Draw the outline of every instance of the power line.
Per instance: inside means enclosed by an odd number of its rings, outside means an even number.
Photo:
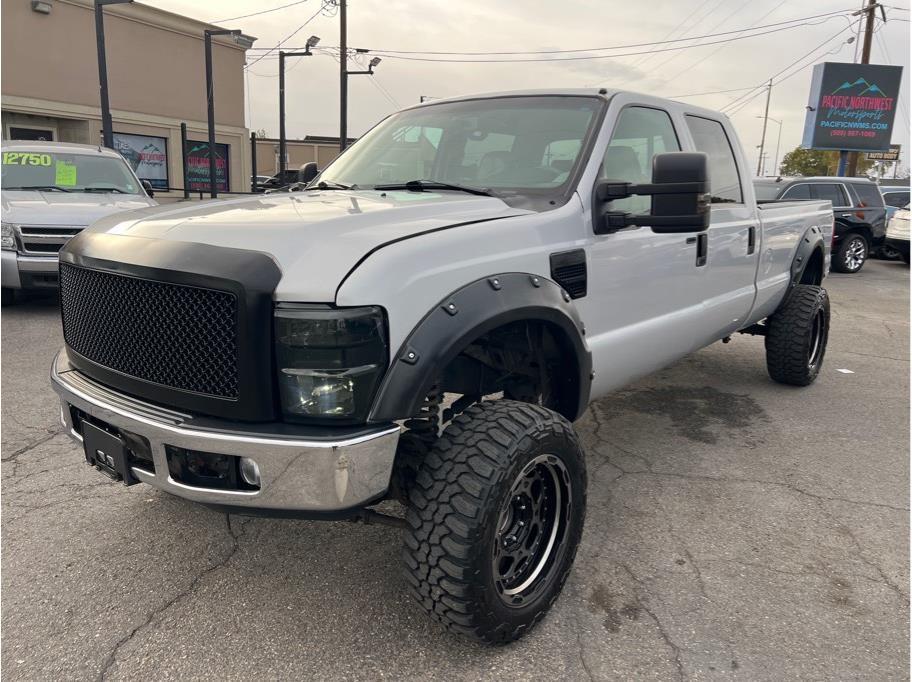
[[[808,52],[803,55],[781,70],[766,79],[751,90],[757,90],[752,94],[749,92],[735,98],[720,109],[729,115],[736,113],[744,106],[762,93],[770,80],[776,79],[776,78],[818,52],[822,48],[847,31],[852,29],[856,22],[852,22],[848,26],[831,36]],[[795,75],[810,64],[806,64],[791,74],[773,83],[774,86]]]
[[[717,28],[723,25],[734,15],[742,10],[742,6],[736,6],[734,10],[728,14],[722,19],[711,27],[709,31],[713,31]],[[659,69],[670,61],[676,58],[676,54],[672,53],[657,63],[650,66],[651,70],[657,70]],[[722,49],[722,46],[721,46],[715,49]]]
[[[740,92],[748,90],[754,90],[756,86],[747,86],[749,87],[703,92],[669,96],[668,99],[680,99],[684,98],[720,94],[735,92]]]
[[[260,11],[244,15],[223,19],[221,19],[210,22],[214,24],[223,23],[265,14],[284,9],[301,4],[309,0],[297,0],[297,1],[273,8]]]
[[[277,49],[299,32],[323,11],[325,5],[321,4],[321,7],[302,24],[290,34],[276,45],[261,55],[251,63],[245,66],[246,69],[256,64],[273,51]]]
[[[721,4],[722,0],[720,0],[707,11],[705,15],[701,16],[704,7],[711,0],[704,0],[693,12],[687,20],[664,35],[661,40],[664,40],[676,34],[684,37],[695,28],[700,25],[700,22],[707,17]],[[632,62],[629,67],[632,70],[640,68],[653,57],[652,53],[643,56],[639,57]],[[631,80],[634,76],[632,75],[623,80],[621,84],[625,84]]]
[[[656,50],[604,55],[592,55],[568,57],[556,57],[521,59],[482,59],[472,58],[450,59],[405,56],[372,49],[371,54],[387,58],[408,61],[443,63],[529,63],[552,62],[582,61],[618,58],[643,54],[673,51],[733,42],[780,32],[808,25],[816,25],[811,23],[803,23],[776,29],[714,41],[680,47],[663,48]]]
[[[726,47],[724,45],[717,47],[695,62],[690,65],[683,68],[673,75],[661,81],[660,85],[674,80],[685,72],[693,69]],[[778,4],[764,14],[750,25],[748,29],[753,27],[761,21],[765,19],[785,4],[789,0],[781,0]]]
[[[594,52],[664,45],[743,33],[749,30],[759,30],[768,28],[781,27],[785,30],[802,26],[820,24],[826,22],[811,22],[810,20],[823,18],[828,19],[838,15],[845,15],[855,11],[851,9],[841,10],[795,18],[790,20],[763,25],[676,39],[588,48],[531,51],[481,52],[464,51],[444,52],[438,51],[398,50],[373,48],[369,51],[374,54],[380,54],[394,58],[399,55],[464,56],[481,56],[486,55],[499,56],[566,54],[581,52]],[[267,50],[272,51],[275,47],[253,47],[250,51]],[[714,43],[704,43],[699,45],[677,47],[671,49],[684,49],[691,47],[709,45]],[[653,51],[627,55],[610,55],[613,56],[633,56],[637,54],[649,54]],[[435,60],[427,59],[427,61],[450,61],[448,60]],[[766,35],[766,33],[755,33],[754,35]],[[514,60],[518,61],[534,61],[532,60]]]

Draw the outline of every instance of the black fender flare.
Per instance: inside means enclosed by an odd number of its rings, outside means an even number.
[[[825,247],[822,230],[817,226],[812,226],[806,230],[799,243],[793,258],[790,269],[789,291],[799,284],[802,279],[806,268],[816,250],[820,250],[822,259],[825,253]],[[826,266],[822,260],[822,267]]]
[[[483,334],[508,323],[524,320],[535,320],[548,323],[560,331],[568,351],[573,353],[579,377],[579,393],[574,414],[566,415],[572,420],[582,415],[588,405],[592,376],[591,353],[584,337],[585,328],[568,293],[556,283],[546,277],[525,273],[505,273],[490,276],[470,283],[441,300],[418,324],[391,358],[391,363],[373,403],[369,418],[370,422],[391,421],[410,418],[416,414],[440,371],[473,341]]]

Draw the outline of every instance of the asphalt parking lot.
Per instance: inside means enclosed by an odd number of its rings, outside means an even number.
[[[741,336],[709,348],[591,407],[577,425],[587,449],[590,480],[587,526],[574,570],[553,611],[529,637],[507,648],[486,648],[444,634],[411,602],[399,573],[399,530],[381,526],[226,517],[148,488],[113,484],[83,463],[82,452],[60,431],[57,401],[46,379],[52,355],[62,343],[54,299],[35,300],[2,312],[2,674],[5,679],[447,679],[908,679],[909,666],[909,268],[903,264],[870,261],[859,275],[833,275],[827,280],[834,306],[830,342],[821,378],[807,390],[779,386],[765,375],[762,338]]]

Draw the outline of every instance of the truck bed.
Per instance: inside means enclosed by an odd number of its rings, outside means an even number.
[[[831,202],[823,200],[783,201],[758,202],[759,216],[762,226],[761,256],[758,264],[757,279],[757,297],[751,317],[754,321],[765,318],[777,308],[784,290],[783,284],[789,280],[791,263],[800,240],[808,229],[814,226],[819,227],[823,233],[825,248],[825,272],[829,270],[830,250],[833,232],[833,210]]]

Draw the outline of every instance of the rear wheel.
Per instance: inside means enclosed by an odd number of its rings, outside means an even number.
[[[861,269],[867,259],[869,247],[867,241],[863,235],[852,233],[845,236],[841,243],[833,260],[832,266],[835,271],[843,273],[856,273]]]
[[[540,406],[507,400],[475,404],[454,419],[425,457],[411,490],[404,555],[406,576],[417,599],[431,616],[449,629],[496,645],[516,640],[538,623],[559,595],[571,567],[581,537],[585,513],[586,475],[584,456],[571,424],[563,417]]]
[[[816,379],[822,365],[827,345],[830,319],[830,304],[826,290],[816,285],[797,285],[779,309],[766,321],[767,333],[765,339],[767,366],[771,378],[780,383],[802,386],[808,385]]]

